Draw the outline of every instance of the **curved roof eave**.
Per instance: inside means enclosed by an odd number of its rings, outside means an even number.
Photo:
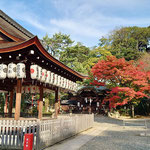
[[[84,76],[73,70],[62,63],[55,58],[46,51],[40,42],[37,36],[34,37],[26,41],[14,46],[0,49],[0,54],[3,53],[18,51],[19,50],[27,47],[32,45],[36,45],[36,46],[43,55],[51,61],[52,61],[56,64],[60,66],[66,70],[70,72],[78,77],[82,79],[86,78],[86,76]]]

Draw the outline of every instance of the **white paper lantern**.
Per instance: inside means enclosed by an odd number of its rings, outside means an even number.
[[[36,93],[36,86],[31,86],[30,88],[30,92],[33,94]]]
[[[69,81],[70,80],[66,79],[66,89],[70,88],[69,87]]]
[[[60,88],[60,80],[61,76],[59,75],[58,75],[57,80],[57,84]]]
[[[73,82],[69,80],[69,88],[71,91],[71,82]]]
[[[18,80],[20,78],[25,78],[26,77],[25,70],[25,64],[23,63],[18,63],[17,66],[17,70],[16,71]]]
[[[26,86],[25,89],[25,93],[30,93],[31,87],[30,86]]]
[[[53,84],[54,77],[54,73],[52,72],[51,71],[50,80],[50,84]]]
[[[50,71],[47,71],[46,77],[46,81],[44,82],[49,83],[50,81],[50,75],[51,75]]]
[[[76,83],[74,81],[73,86],[73,90],[76,91]]]
[[[75,83],[75,91],[77,91],[78,85],[79,84]]]
[[[17,65],[13,63],[9,63],[8,65],[7,76],[9,78],[15,78],[16,76],[16,69]]]
[[[77,106],[80,107],[80,102],[77,102]]]
[[[63,87],[63,84],[64,80],[63,82],[64,78],[62,77],[60,77],[60,87],[64,88]]]
[[[67,79],[65,78],[64,77],[63,88],[66,88],[67,83]]]
[[[72,85],[70,85],[70,89],[73,90],[73,83],[72,80],[70,84]]]
[[[7,74],[7,65],[4,64],[0,64],[0,79],[5,79]]]
[[[97,103],[97,107],[99,107],[100,106],[98,101]]]
[[[56,85],[57,85],[57,83],[58,77],[57,79],[58,75],[56,74],[54,74],[53,84]]]
[[[38,66],[36,65],[31,65],[30,67],[30,71],[31,79],[37,79],[38,77]]]
[[[42,69],[39,65],[37,68],[37,78],[40,82],[42,75]]]
[[[41,82],[45,82],[46,78],[47,70],[46,69],[42,69],[42,73]]]

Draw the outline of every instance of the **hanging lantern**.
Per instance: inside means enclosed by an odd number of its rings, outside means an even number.
[[[71,90],[73,90],[73,82],[71,80],[71,86],[70,84],[71,88],[70,86]]]
[[[5,79],[7,74],[7,65],[4,64],[0,64],[0,79]]]
[[[47,73],[47,70],[46,69],[42,69],[42,73],[41,82],[45,82]]]
[[[68,80],[68,88],[70,91],[70,80]]]
[[[73,86],[72,84],[73,87],[74,92],[75,90],[75,82],[73,82]]]
[[[46,79],[45,82],[48,83],[49,83],[50,77],[50,71],[47,71],[46,75]]]
[[[70,80],[66,79],[66,89],[70,88],[69,87],[69,81]]]
[[[97,103],[97,107],[99,107],[100,106],[98,101]]]
[[[62,77],[60,76],[59,88],[60,87],[62,87]]]
[[[72,90],[72,81],[71,80],[69,81],[70,85],[69,89]]]
[[[57,84],[60,88],[60,78],[61,76],[59,74],[57,80],[58,78],[57,83]]]
[[[36,86],[32,86],[31,85],[30,90],[32,94],[36,93]]]
[[[9,78],[15,78],[16,76],[16,67],[17,65],[13,63],[9,63],[8,65],[7,76]]]
[[[76,92],[77,90],[77,84],[76,82],[74,86],[75,90]]]
[[[37,78],[40,82],[42,74],[42,69],[39,65],[37,68]]]
[[[26,86],[25,89],[25,93],[30,93],[31,87],[30,86]]]
[[[26,77],[25,70],[25,64],[23,63],[18,63],[17,66],[16,75],[17,73],[17,78],[25,78]]]
[[[56,74],[54,74],[54,77],[53,82],[54,80],[53,84],[56,85],[57,85],[58,79],[58,75]]]
[[[72,80],[70,83],[70,89],[73,90],[72,86],[73,87],[72,85]]]
[[[67,79],[65,78],[64,77],[63,88],[66,88],[67,83]]]
[[[60,87],[64,88],[63,87],[64,78],[62,76],[60,79]]]
[[[80,107],[80,102],[77,102],[77,106]]]
[[[51,84],[51,71],[49,71],[49,84]]]
[[[38,75],[38,66],[36,65],[31,65],[30,67],[30,71],[31,79],[37,79]]]
[[[53,84],[53,79],[54,81],[53,77],[54,79],[54,74],[55,73],[51,72],[50,79],[50,84]]]
[[[88,102],[88,98],[87,97],[84,99],[86,103]]]

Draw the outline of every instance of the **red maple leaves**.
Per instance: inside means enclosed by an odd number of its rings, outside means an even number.
[[[93,66],[91,71],[93,75],[93,81],[91,84],[99,86],[107,85],[110,89],[111,87],[111,91],[109,94],[105,99],[105,101],[109,101],[110,105],[110,107],[115,107],[118,105],[123,105],[128,103],[129,102],[134,102],[138,103],[142,97],[148,97],[149,92],[150,88],[150,72],[146,72],[142,70],[143,63],[142,65],[142,63],[137,66],[135,66],[133,61],[126,61],[124,58],[118,59],[114,56],[108,56],[106,60],[101,60],[96,64]]]

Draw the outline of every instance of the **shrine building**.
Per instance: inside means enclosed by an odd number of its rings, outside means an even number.
[[[57,117],[58,111],[58,99],[60,91],[76,91],[77,86],[76,81],[81,81],[86,77],[71,69],[55,58],[49,53],[47,52],[42,43],[38,38],[38,37],[34,35],[20,25],[0,10],[0,92],[8,92],[9,98],[7,96],[6,100],[9,104],[9,110],[8,108],[9,117],[13,116],[12,115],[13,100],[14,94],[16,95],[15,102],[15,117],[14,115],[15,120],[19,120],[20,116],[21,102],[22,93],[29,93],[33,94],[36,93],[40,94],[39,103],[38,118],[42,120],[43,97],[43,93],[47,92],[51,92],[51,90],[55,92],[55,112]]]

